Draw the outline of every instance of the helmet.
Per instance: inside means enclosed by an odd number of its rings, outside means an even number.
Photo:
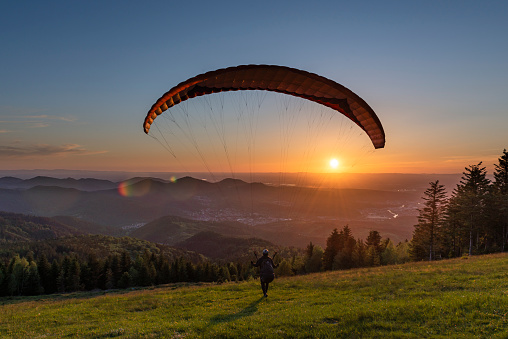
[[[263,255],[268,255],[269,252],[268,249],[264,249],[263,251]]]

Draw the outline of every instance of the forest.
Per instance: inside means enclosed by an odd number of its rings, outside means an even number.
[[[439,180],[432,182],[422,198],[424,207],[419,210],[418,222],[413,233],[410,252],[413,260],[431,260],[461,256],[465,254],[469,255],[502,252],[507,249],[508,235],[508,155],[506,148],[494,166],[493,181],[488,178],[486,168],[480,163],[466,167],[461,180],[449,195],[445,186],[440,184]]]

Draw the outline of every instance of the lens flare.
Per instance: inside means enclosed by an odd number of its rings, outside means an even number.
[[[136,182],[136,181],[127,180],[122,182],[118,186],[118,190],[119,194],[125,197],[138,197],[142,196],[146,194],[150,191],[151,185],[151,180],[144,180]]]

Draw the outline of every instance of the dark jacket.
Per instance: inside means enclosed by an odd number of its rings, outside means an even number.
[[[274,274],[273,268],[279,267],[277,266],[279,265],[275,265],[273,261],[269,256],[265,255],[263,255],[263,256],[259,258],[255,264],[251,264],[255,267],[260,267],[260,275],[265,275]],[[266,260],[270,265],[265,264]],[[271,270],[270,268],[271,265]]]

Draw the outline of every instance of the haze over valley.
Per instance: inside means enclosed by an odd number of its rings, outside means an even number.
[[[38,176],[27,179],[12,177],[0,177],[0,211],[36,216],[58,218],[66,224],[84,232],[115,235],[128,235],[168,245],[176,245],[202,232],[209,231],[228,236],[245,238],[256,237],[283,246],[304,247],[311,241],[322,246],[333,229],[349,225],[355,237],[364,239],[372,229],[396,243],[411,238],[422,193],[429,181],[438,178],[451,186],[459,180],[459,175],[348,174],[335,181],[333,187],[275,185],[277,175],[260,176],[268,183],[250,183],[237,179],[224,179],[215,183],[190,177],[168,180],[144,177],[136,177],[119,182],[103,179],[79,179]]]

